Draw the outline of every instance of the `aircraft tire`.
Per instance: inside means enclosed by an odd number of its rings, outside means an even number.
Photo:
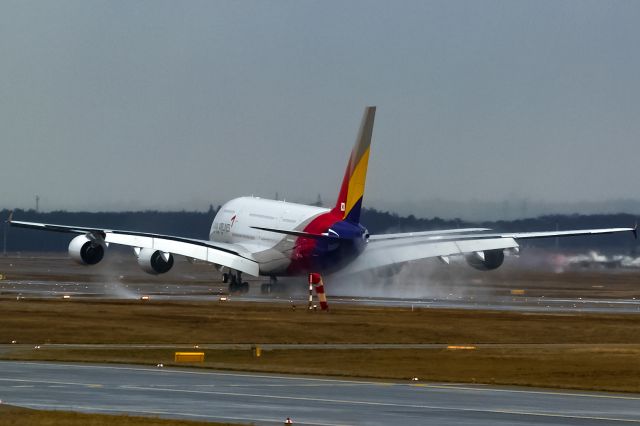
[[[261,285],[261,293],[264,294],[271,294],[272,292],[272,285],[269,283],[265,283]]]

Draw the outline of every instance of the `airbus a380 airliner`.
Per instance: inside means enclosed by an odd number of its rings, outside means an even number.
[[[420,259],[437,257],[448,264],[449,256],[465,256],[468,263],[476,269],[489,270],[497,268],[503,263],[505,251],[518,252],[518,241],[522,239],[631,232],[637,237],[636,228],[616,228],[545,232],[505,233],[491,233],[487,228],[472,228],[436,231],[370,235],[360,220],[376,107],[367,107],[346,170],[335,206],[331,209],[252,197],[236,198],[223,205],[214,218],[208,240],[201,240],[149,233],[26,222],[9,220],[12,226],[78,234],[69,244],[69,255],[82,264],[93,265],[101,261],[109,244],[117,244],[132,247],[143,270],[152,274],[165,273],[172,268],[175,254],[215,264],[229,283],[229,291],[248,291],[248,284],[242,280],[242,274],[270,277],[270,284],[263,285],[262,291],[268,291],[277,277],[341,271],[354,273],[370,269],[393,266]]]

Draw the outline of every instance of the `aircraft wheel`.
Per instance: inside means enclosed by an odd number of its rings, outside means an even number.
[[[247,282],[243,282],[240,287],[240,291],[243,293],[248,293],[249,289],[249,283]]]
[[[265,283],[261,285],[261,293],[264,294],[270,294],[272,291],[272,285],[269,283]]]
[[[223,273],[222,276],[222,282],[224,283],[228,283],[229,281],[229,274],[227,273]]]

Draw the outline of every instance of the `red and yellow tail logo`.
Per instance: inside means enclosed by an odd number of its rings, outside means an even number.
[[[365,186],[373,127],[376,108],[375,106],[370,106],[365,108],[364,114],[356,141],[345,174],[337,202],[334,211],[338,212],[342,215],[343,219],[355,223],[359,223],[361,209]]]

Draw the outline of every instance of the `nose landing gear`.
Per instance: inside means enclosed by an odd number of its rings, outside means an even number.
[[[277,278],[273,276],[270,279],[269,283],[263,283],[261,286],[261,293],[264,294],[271,294],[274,290],[274,288],[277,283]]]

